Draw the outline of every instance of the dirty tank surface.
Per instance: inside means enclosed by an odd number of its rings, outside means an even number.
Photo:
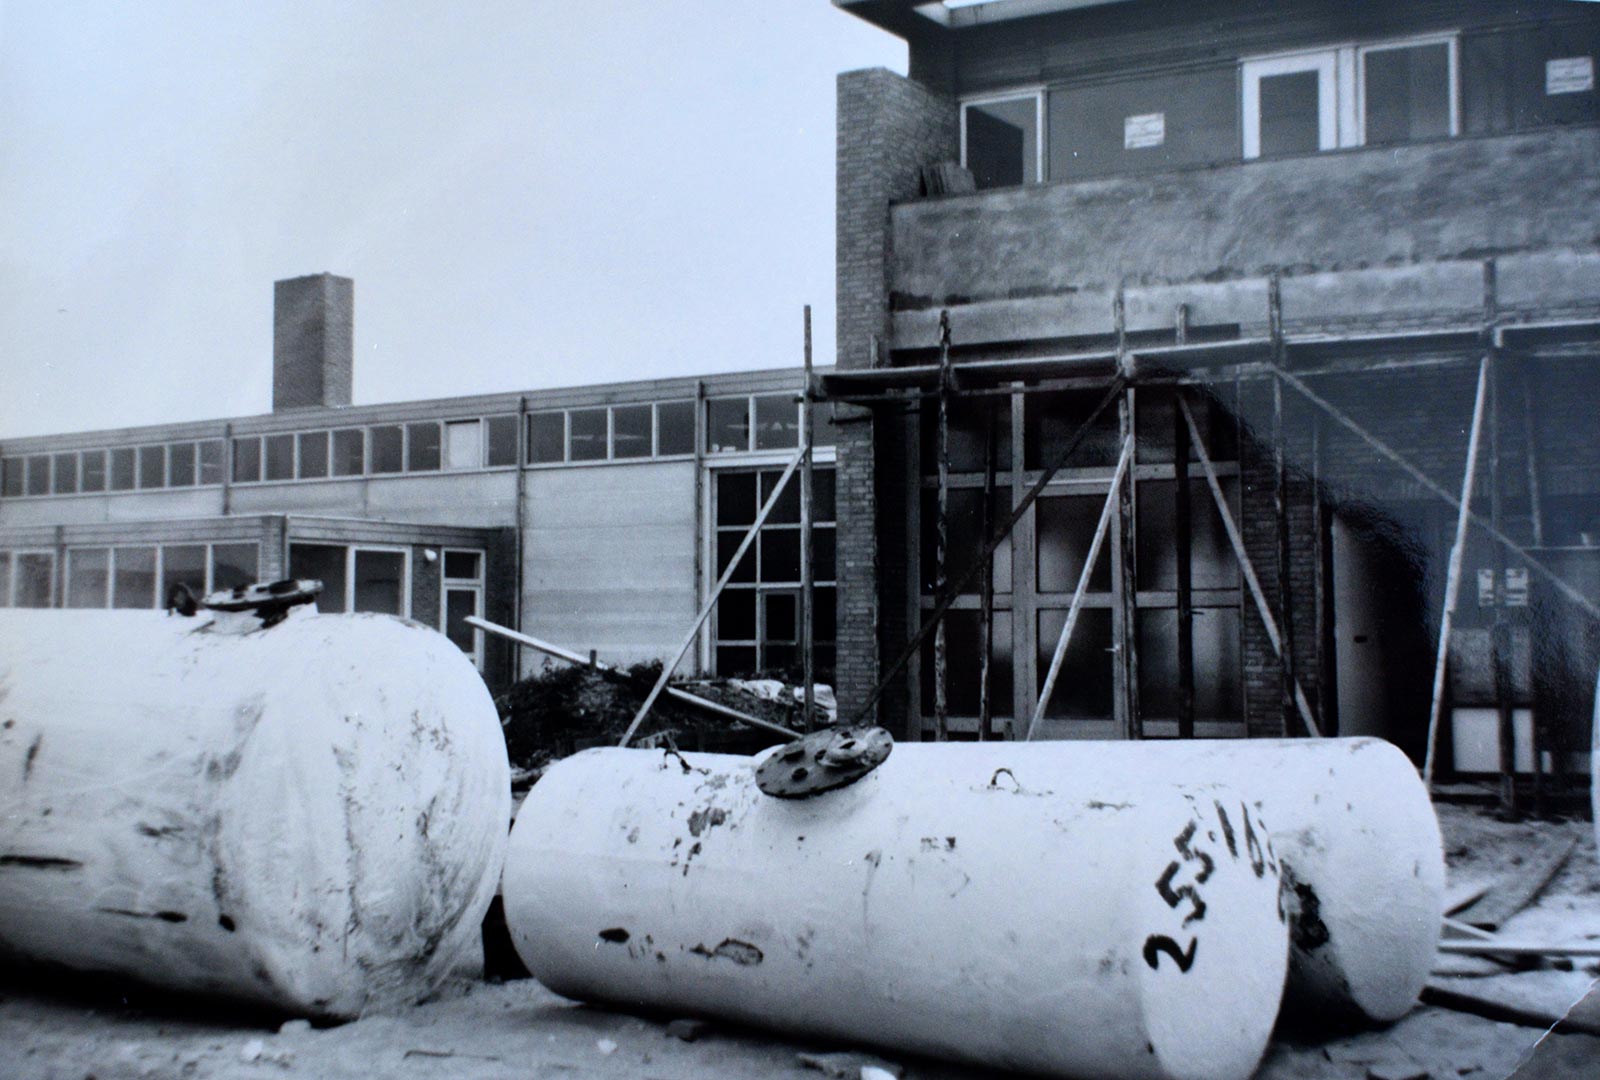
[[[826,1074],[801,1064],[798,1054],[872,1049],[812,1043],[717,1023],[691,1043],[668,1035],[669,1017],[642,1017],[570,1003],[529,980],[458,985],[428,1004],[325,1029],[264,1017],[89,979],[62,980],[13,969],[0,969],[0,1078],[63,1080],[184,1077],[297,1078],[413,1077],[422,1078],[746,1078],[816,1080]],[[1332,1037],[1277,1033],[1256,1076],[1265,1080],[1365,1080],[1370,1076],[1428,1076],[1436,1080],[1498,1080],[1514,1073],[1544,1032],[1424,1004],[1390,1027]],[[1506,924],[1506,935],[1600,941],[1600,869],[1589,822],[1503,824],[1483,811],[1448,805],[1439,808],[1453,883],[1519,870],[1528,861],[1530,844],[1579,837],[1579,846],[1538,902]],[[1547,1007],[1564,1007],[1580,997],[1600,974],[1592,961],[1578,961],[1571,970],[1502,971],[1451,981],[1467,989],[1499,987]],[[1575,1034],[1551,1036],[1517,1077],[1592,1077],[1594,1061],[1600,1061],[1600,1038]],[[885,1054],[915,1080],[972,1080],[1004,1074]]]

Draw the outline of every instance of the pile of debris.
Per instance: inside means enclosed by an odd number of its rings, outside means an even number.
[[[588,747],[617,744],[662,672],[660,661],[618,669],[552,663],[496,698],[516,787],[529,786],[549,763]],[[682,750],[750,754],[785,740],[780,734],[705,711],[670,695],[660,696],[630,743],[637,746],[671,746]],[[801,689],[769,680],[746,681],[726,679],[675,682],[671,685],[693,692],[694,696],[797,731],[804,729]],[[832,694],[818,686],[818,723],[831,723]]]

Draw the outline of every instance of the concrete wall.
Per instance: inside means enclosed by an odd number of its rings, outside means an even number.
[[[529,471],[526,475],[527,517],[525,522],[522,626],[525,632],[581,652],[596,648],[604,661],[626,664],[661,658],[680,642],[697,610],[695,590],[695,489],[693,461]],[[541,660],[524,652],[523,671],[535,670]],[[683,669],[698,663],[693,650]]]
[[[1261,275],[1280,267],[1292,272],[1353,270],[1542,250],[1592,251],[1600,246],[1600,129],[1576,128],[1530,134],[1349,151],[1147,176],[1030,187],[903,203],[892,209],[894,306],[903,310],[1042,296],[1067,297],[1084,290],[1196,280],[1214,281]]]

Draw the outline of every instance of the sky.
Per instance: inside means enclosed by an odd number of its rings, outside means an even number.
[[[262,413],[271,409],[272,282],[326,271],[355,279],[355,404],[365,404],[800,364],[804,304],[813,306],[816,363],[834,359],[834,85],[838,72],[875,65],[905,71],[904,44],[821,0],[455,0],[120,2],[0,0],[0,438]]]

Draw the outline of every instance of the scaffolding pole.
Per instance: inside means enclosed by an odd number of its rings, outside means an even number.
[[[991,691],[991,660],[993,649],[993,624],[994,574],[992,554],[986,561],[980,586],[980,653],[978,741],[987,741],[992,712]],[[985,472],[980,521],[980,535],[986,542],[994,526],[992,508],[996,479],[996,464],[997,442],[993,408],[986,406],[984,433]]]
[[[1422,781],[1431,793],[1432,787],[1438,732],[1442,708],[1449,644],[1453,628],[1454,613],[1458,598],[1484,414],[1488,383],[1489,361],[1486,355],[1480,366],[1455,532],[1448,564],[1445,593],[1435,660]]]
[[[934,596],[942,602],[948,587],[947,572],[949,533],[949,403],[951,386],[950,365],[950,327],[948,311],[941,311],[939,327],[939,374],[937,408],[936,450],[937,486]],[[948,687],[947,624],[941,616],[935,627],[933,656],[935,741],[948,742]]]
[[[1461,501],[1402,455],[1313,390],[1299,378],[1285,371],[1277,373],[1284,382],[1404,472],[1425,489],[1457,510],[1461,510]],[[1529,568],[1553,585],[1562,595],[1596,620],[1600,622],[1600,607],[1503,531],[1497,524],[1469,509],[1469,520],[1528,563]]]
[[[1127,384],[1126,377],[1120,373],[1112,377],[1106,393],[1033,484],[1017,501],[1003,527],[987,540],[977,558],[967,567],[924,619],[922,625],[881,677],[879,682],[851,721],[859,724],[870,714],[891,682],[921,646],[935,625],[954,602],[956,596],[989,561],[998,547],[1011,533],[1049,483],[1077,450],[1105,410],[1121,396]]]
[[[808,733],[815,729],[814,582],[814,420],[811,396],[813,364],[811,307],[805,304],[803,319],[803,345],[804,380],[799,400],[800,412],[800,440],[802,454],[800,524],[801,535],[800,568],[801,594],[800,599],[803,700],[802,729]]]
[[[1094,568],[1098,560],[1114,511],[1118,508],[1133,453],[1134,440],[1131,435],[1125,437],[1115,472],[1082,569],[1032,717],[1023,741],[1032,741],[1043,720],[1066,654]]]
[[[1226,532],[1275,654],[1282,657],[1282,641],[1277,624],[1247,553],[1239,530],[1223,492],[1214,466],[1206,449],[1186,400],[1179,395],[1178,404],[1190,432],[1190,436]],[[1307,733],[1315,737],[1321,737],[1321,730],[1312,713],[1302,688],[1296,682],[1293,687],[1294,700]]]

